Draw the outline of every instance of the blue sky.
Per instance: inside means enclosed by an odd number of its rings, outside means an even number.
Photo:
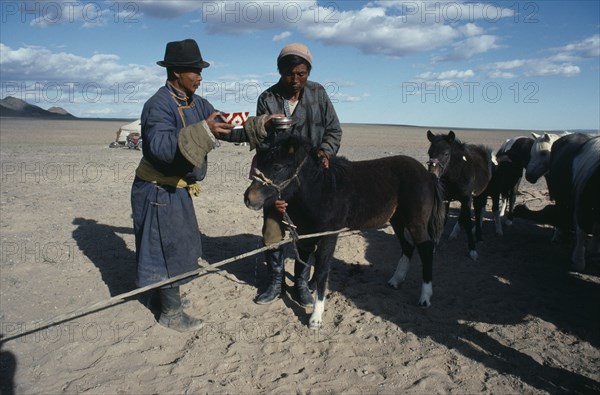
[[[285,44],[297,42],[308,44],[315,60],[310,78],[326,86],[341,122],[399,124],[430,126],[547,130],[600,129],[600,1],[502,1],[494,2],[430,1],[97,1],[1,1],[0,65],[1,97],[12,95],[44,108],[60,106],[79,117],[138,118],[144,102],[165,82],[165,70],[158,66],[167,42],[194,37],[211,67],[203,71],[203,86],[197,91],[221,111],[255,111],[258,94],[277,81],[276,56]]]

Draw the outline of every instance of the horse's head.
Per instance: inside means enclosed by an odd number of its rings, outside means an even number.
[[[534,140],[531,147],[529,163],[528,162],[525,175],[528,182],[533,183],[537,182],[538,179],[548,172],[550,165],[550,157],[552,144],[561,136],[554,134],[545,133],[542,135],[532,133]]]
[[[450,162],[451,154],[454,142],[456,141],[456,137],[453,131],[451,131],[447,134],[434,135],[429,129],[426,135],[431,144],[428,151],[429,160],[427,161],[428,169],[431,173],[435,174],[437,177],[441,177],[447,169]]]
[[[270,143],[269,148],[257,151],[254,180],[245,192],[244,199],[246,206],[255,210],[259,210],[265,206],[273,205],[276,199],[290,200],[298,190],[300,183],[299,176],[302,169],[307,162],[311,153],[311,146],[303,139],[285,134]]]

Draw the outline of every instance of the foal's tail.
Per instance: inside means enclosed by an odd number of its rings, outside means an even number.
[[[434,187],[434,200],[432,210],[432,214],[429,221],[428,228],[430,236],[436,245],[439,241],[442,233],[444,229],[446,213],[446,207],[444,199],[444,189],[442,184],[437,176],[431,173],[432,182]]]

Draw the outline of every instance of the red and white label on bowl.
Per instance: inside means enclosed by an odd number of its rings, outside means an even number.
[[[238,126],[244,125],[244,124],[248,118],[249,114],[249,112],[233,112],[231,113],[221,113],[221,116],[225,122],[233,125]]]

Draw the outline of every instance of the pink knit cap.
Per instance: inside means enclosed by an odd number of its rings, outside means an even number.
[[[295,43],[293,44],[289,44],[284,47],[281,51],[278,57],[278,61],[283,57],[289,55],[296,55],[304,59],[312,66],[312,56],[307,46],[303,44]]]

